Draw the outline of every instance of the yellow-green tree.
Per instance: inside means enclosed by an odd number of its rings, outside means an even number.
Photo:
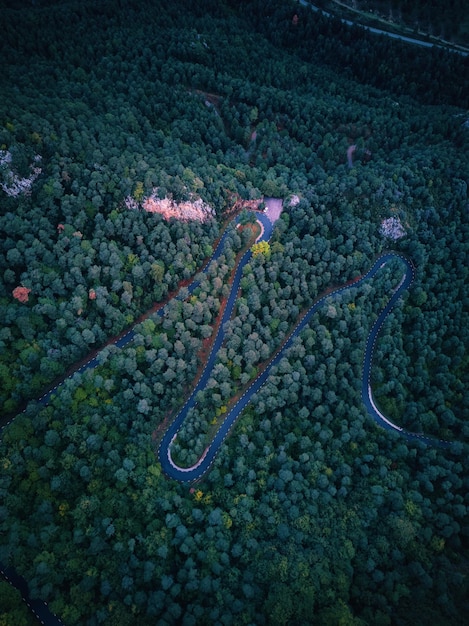
[[[254,244],[251,248],[252,254],[254,258],[257,257],[262,256],[269,260],[271,253],[270,244],[265,241],[261,241]]]
[[[133,195],[134,199],[138,202],[142,202],[144,195],[144,189],[142,181],[138,181],[134,190]]]

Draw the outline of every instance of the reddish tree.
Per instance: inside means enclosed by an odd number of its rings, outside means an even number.
[[[12,293],[13,297],[19,301],[20,302],[24,303],[28,302],[29,296],[31,289],[27,288],[23,286],[19,286],[14,289]]]

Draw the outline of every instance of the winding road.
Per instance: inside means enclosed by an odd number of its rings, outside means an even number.
[[[295,338],[306,326],[313,315],[325,301],[374,277],[386,263],[397,258],[402,262],[404,273],[402,279],[376,320],[368,336],[363,362],[362,379],[362,400],[370,416],[383,428],[399,433],[409,441],[420,441],[428,445],[443,447],[452,446],[450,442],[407,431],[390,421],[378,408],[373,398],[371,384],[371,372],[374,348],[381,327],[403,292],[409,288],[414,276],[414,269],[409,260],[393,252],[382,255],[360,279],[326,294],[319,299],[299,322],[281,349],[276,353],[267,366],[245,391],[226,416],[211,442],[197,463],[188,468],[178,467],[171,457],[171,446],[189,412],[196,404],[196,395],[206,384],[215,363],[217,353],[224,341],[223,324],[230,318],[236,299],[243,269],[252,254],[248,251],[240,261],[219,329],[202,375],[185,404],[164,435],[158,449],[158,457],[164,471],[169,477],[182,482],[194,482],[209,470],[220,448],[235,422],[255,394],[267,381],[272,370],[278,363]],[[41,623],[50,626],[63,626],[63,622],[52,613],[45,602],[30,598],[27,582],[11,568],[0,562],[0,574],[12,585],[19,590],[24,601]],[[430,48],[436,46],[467,56],[466,50],[448,47],[370,27],[361,26],[370,32],[399,39],[405,42]],[[273,222],[264,214],[257,214],[263,229],[261,238],[266,241],[270,239],[273,229]],[[117,347],[123,348],[133,340],[135,332],[131,330],[114,342]],[[74,373],[81,373],[98,365],[98,357],[94,356]],[[227,235],[225,232],[211,259],[217,259],[223,251]],[[51,397],[62,383],[61,382],[39,399],[43,405],[47,405]],[[329,13],[323,11],[306,0],[299,0],[303,5],[332,17]],[[194,281],[187,287],[189,295],[198,287],[199,281]],[[342,19],[347,25],[361,25],[354,22]],[[168,308],[164,307],[157,313],[163,316]]]
[[[338,296],[348,290],[356,288],[366,281],[372,279],[389,261],[397,259],[402,263],[404,274],[402,280],[393,292],[388,302],[379,315],[368,335],[363,362],[362,379],[362,400],[370,416],[383,428],[400,433],[409,441],[418,440],[429,445],[449,446],[450,442],[407,431],[389,420],[378,408],[373,398],[371,386],[371,372],[374,349],[379,332],[386,319],[404,291],[408,289],[414,278],[414,268],[408,259],[394,252],[389,252],[380,256],[369,270],[357,280],[326,293],[315,302],[297,324],[282,347],[273,357],[265,368],[244,392],[237,402],[226,415],[212,440],[198,461],[193,466],[184,468],[177,465],[171,457],[171,447],[190,410],[197,405],[196,397],[198,392],[205,388],[224,338],[223,328],[226,321],[230,319],[235,303],[244,266],[252,256],[249,250],[243,257],[237,269],[233,284],[218,332],[202,375],[185,404],[165,433],[158,448],[158,457],[164,471],[169,477],[182,482],[192,482],[200,478],[211,466],[221,446],[237,419],[253,397],[267,381],[272,369],[279,363],[297,335],[303,330],[313,316],[321,307],[325,301]],[[268,240],[271,228],[264,226],[262,240]],[[265,217],[261,214],[258,219],[265,225]]]
[[[249,249],[242,257],[237,266],[231,290],[208,358],[201,376],[181,410],[165,432],[158,448],[158,457],[163,470],[167,476],[180,482],[189,483],[198,479],[208,471],[233,425],[254,396],[267,381],[273,368],[277,365],[293,342],[294,338],[305,328],[314,314],[326,301],[339,296],[346,290],[354,289],[366,281],[371,279],[391,260],[399,259],[403,267],[403,277],[373,325],[367,339],[363,363],[362,386],[362,400],[370,416],[382,427],[399,433],[409,441],[417,440],[429,445],[448,447],[452,443],[407,431],[390,421],[378,408],[373,398],[371,386],[371,371],[374,347],[380,330],[387,317],[403,292],[409,288],[414,276],[414,268],[408,259],[394,252],[389,252],[379,257],[368,271],[358,279],[323,295],[315,302],[297,324],[282,347],[271,359],[266,367],[244,392],[224,418],[211,442],[197,462],[193,466],[186,468],[177,465],[171,457],[171,447],[190,410],[197,404],[196,396],[206,385],[224,340],[224,325],[230,319],[237,299],[241,277],[245,266],[253,256]],[[42,623],[54,626],[64,623],[49,610],[45,602],[30,599],[27,582],[12,569],[0,562],[0,574],[14,586],[19,589],[25,602]],[[271,238],[277,213],[271,221],[268,208],[266,213],[256,213],[257,220],[261,226],[261,233],[257,240],[267,241]],[[222,255],[229,232],[225,231],[207,266]],[[133,340],[135,333],[132,329],[113,343],[118,347],[123,348]],[[179,293],[175,299],[182,299],[193,293],[201,282],[195,279],[186,289],[183,296]],[[96,355],[76,371],[80,373],[98,366],[98,357]],[[40,398],[40,402],[46,405],[61,383]],[[163,316],[167,310],[167,304],[155,314]]]

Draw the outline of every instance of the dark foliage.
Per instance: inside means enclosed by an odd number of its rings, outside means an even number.
[[[27,408],[3,430],[0,446],[0,561],[11,565],[27,578],[33,596],[44,598],[66,624],[128,624],[348,624],[353,625],[462,624],[468,615],[468,310],[469,134],[467,109],[469,60],[448,52],[421,50],[325,19],[294,2],[205,2],[42,2],[4,3],[0,18],[3,65],[0,75],[0,318],[0,398],[3,417]],[[177,440],[173,455],[186,466],[198,458],[230,402],[282,343],[303,310],[329,287],[353,280],[368,269],[378,254],[390,246],[412,258],[416,267],[415,284],[385,324],[376,348],[372,383],[377,403],[390,419],[408,429],[460,442],[449,451],[414,444],[375,426],[362,407],[360,393],[362,357],[368,330],[401,278],[399,265],[389,264],[375,279],[326,304],[302,333],[240,419],[207,476],[192,489],[166,480],[155,457],[155,441],[190,389],[227,292],[231,271],[249,236],[232,229],[224,255],[208,269],[192,297],[173,300],[165,317],[139,317],[197,273],[210,255],[234,199],[259,200],[265,195],[285,198],[268,255],[258,254],[245,269],[237,304],[207,390]],[[170,221],[141,209],[142,198],[155,190],[178,201],[199,197],[215,209],[207,223]],[[100,351],[96,369],[66,379],[45,408],[34,400],[72,365],[139,320],[133,342],[122,351],[111,345]],[[383,219],[398,218],[407,235],[395,241],[380,233]],[[12,296],[18,285],[29,290],[25,303]],[[14,598],[5,610],[13,620],[17,610]]]

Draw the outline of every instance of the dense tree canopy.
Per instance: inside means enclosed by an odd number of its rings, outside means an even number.
[[[234,2],[41,1],[21,7],[6,1],[0,15],[3,66],[0,75],[0,406],[3,422],[25,408],[2,432],[0,447],[0,559],[27,578],[32,596],[43,598],[65,624],[329,624],[378,625],[427,623],[459,626],[468,614],[468,310],[469,172],[468,59],[442,50],[423,50],[343,25],[296,3],[278,0]],[[257,246],[243,272],[237,302],[208,384],[174,444],[173,457],[186,467],[199,458],[230,405],[280,347],[304,311],[331,286],[353,282],[369,268],[378,254],[391,247],[411,258],[417,271],[414,283],[384,325],[375,349],[371,384],[377,404],[399,426],[458,443],[446,450],[411,442],[376,426],[365,412],[360,395],[363,353],[369,329],[403,276],[398,263],[385,265],[375,278],[328,300],[290,347],[235,426],[209,473],[191,488],[166,479],[154,454],[162,432],[181,406],[205,361],[240,253],[252,247],[256,231],[245,214],[238,230],[230,222],[233,206],[261,202],[264,196],[282,197],[285,206],[269,244]],[[204,202],[214,210],[205,221],[166,219],[143,208],[150,194],[175,202]],[[36,400],[77,362],[99,350],[97,367],[66,379],[45,406]],[[123,350],[108,341],[135,324],[135,337]],[[9,593],[4,611],[11,623],[20,623],[18,604]],[[223,230],[229,231],[223,255],[205,266]],[[383,224],[398,225],[404,235],[397,238]],[[185,286],[196,276],[198,287],[190,296]],[[154,312],[163,301],[169,302],[162,317]]]

